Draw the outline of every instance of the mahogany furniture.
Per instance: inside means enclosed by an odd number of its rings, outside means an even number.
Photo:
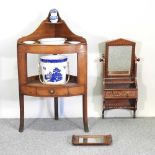
[[[137,117],[136,116],[135,111],[136,113],[137,106],[138,92],[136,76],[137,68],[137,61],[141,60],[135,56],[135,42],[123,39],[116,39],[118,40],[109,41],[105,43],[105,54],[102,59],[99,60],[104,62],[103,63],[103,105],[102,118],[104,118],[104,114],[105,110],[116,109],[126,109],[133,110],[133,118]]]
[[[84,131],[88,133],[88,129],[87,106],[87,42],[83,37],[73,34],[66,24],[60,17],[58,12],[58,23],[51,23],[49,20],[49,14],[48,16],[33,33],[27,36],[18,39],[17,46],[18,71],[19,83],[19,91],[20,113],[20,121],[19,132],[22,132],[24,129],[24,96],[26,95],[30,96],[43,97],[54,97],[55,115],[55,119],[58,120],[58,97],[82,95],[83,101],[83,115]],[[28,77],[27,68],[27,53],[36,54],[70,54],[77,53],[77,76],[70,75],[70,80],[68,84],[62,85],[45,85],[40,82],[38,75],[30,77]],[[51,37],[63,37],[68,39],[64,44],[60,45],[43,45],[36,41],[42,38],[48,38]],[[32,40],[37,42],[34,44],[25,44],[24,41],[32,41]],[[79,44],[71,44],[67,41],[79,41]]]

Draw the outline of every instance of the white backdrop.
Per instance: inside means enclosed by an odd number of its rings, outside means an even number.
[[[136,42],[136,55],[142,59],[138,65],[138,77],[139,95],[137,116],[155,116],[155,57],[155,22],[154,18],[155,12],[155,4],[154,0],[116,0],[118,1],[110,0],[80,0],[76,1],[70,0],[28,0],[24,1],[18,0],[6,0],[0,2],[0,61],[0,118],[15,118],[19,117],[18,85],[17,66],[17,59],[16,42],[19,37],[27,35],[35,30],[39,26],[40,22],[46,18],[50,9],[57,8],[62,19],[66,21],[67,24],[73,32],[86,38],[88,43],[88,117],[100,117],[102,109],[102,83],[101,79],[102,73],[102,64],[97,60],[100,58],[102,51],[99,47],[100,44],[105,41],[119,38],[125,38]],[[25,117],[53,117],[53,98],[45,98],[25,97]],[[61,117],[82,117],[82,109],[81,96],[75,97],[60,98],[60,105],[59,109]],[[104,115],[109,116],[131,116],[131,112],[124,110],[111,110]],[[33,63],[30,58],[30,64],[34,64]]]

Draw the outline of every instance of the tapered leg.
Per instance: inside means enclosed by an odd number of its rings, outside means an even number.
[[[19,100],[20,104],[19,102],[20,106],[20,121],[19,132],[23,132],[24,128],[24,95],[23,94],[19,94]]]
[[[137,99],[135,99],[134,102],[135,108],[133,114],[133,118],[136,118],[136,114],[137,106]]]
[[[132,107],[134,107],[133,112],[133,118],[136,118],[136,114],[137,104],[137,99],[130,99],[129,101]]]
[[[83,118],[84,130],[85,132],[89,132],[88,123],[87,110],[87,95],[83,95]]]
[[[58,97],[54,97],[54,104],[55,116],[55,120],[58,120]]]
[[[104,119],[104,110],[103,108],[102,115],[102,119]]]
[[[133,113],[133,118],[136,118],[136,110],[134,110]]]
[[[102,119],[104,119],[104,115],[105,107],[105,101],[103,101],[103,108],[102,115]]]

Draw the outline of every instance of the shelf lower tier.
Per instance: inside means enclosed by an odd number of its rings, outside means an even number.
[[[71,81],[68,83],[64,85],[47,85],[43,84],[36,78],[37,76],[35,77],[29,77],[28,79],[28,83],[20,86],[20,92],[25,95],[32,96],[46,97],[50,97],[67,96],[72,96],[81,95],[85,94],[86,90],[86,86],[84,85],[79,85],[78,83]]]
[[[136,99],[129,100],[125,99],[121,100],[105,100],[104,103],[104,110],[117,109],[128,109],[132,110],[136,109],[136,105],[137,101]]]

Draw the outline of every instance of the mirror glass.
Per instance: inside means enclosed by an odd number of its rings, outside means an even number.
[[[113,76],[118,75],[118,76],[121,75],[130,75],[131,62],[132,52],[132,46],[109,46],[108,51],[108,75],[115,75]]]
[[[96,144],[102,143],[100,144],[104,143],[104,138],[102,137],[91,137],[87,138],[89,137],[83,138],[85,137],[80,137],[79,139],[79,143],[98,143]]]

